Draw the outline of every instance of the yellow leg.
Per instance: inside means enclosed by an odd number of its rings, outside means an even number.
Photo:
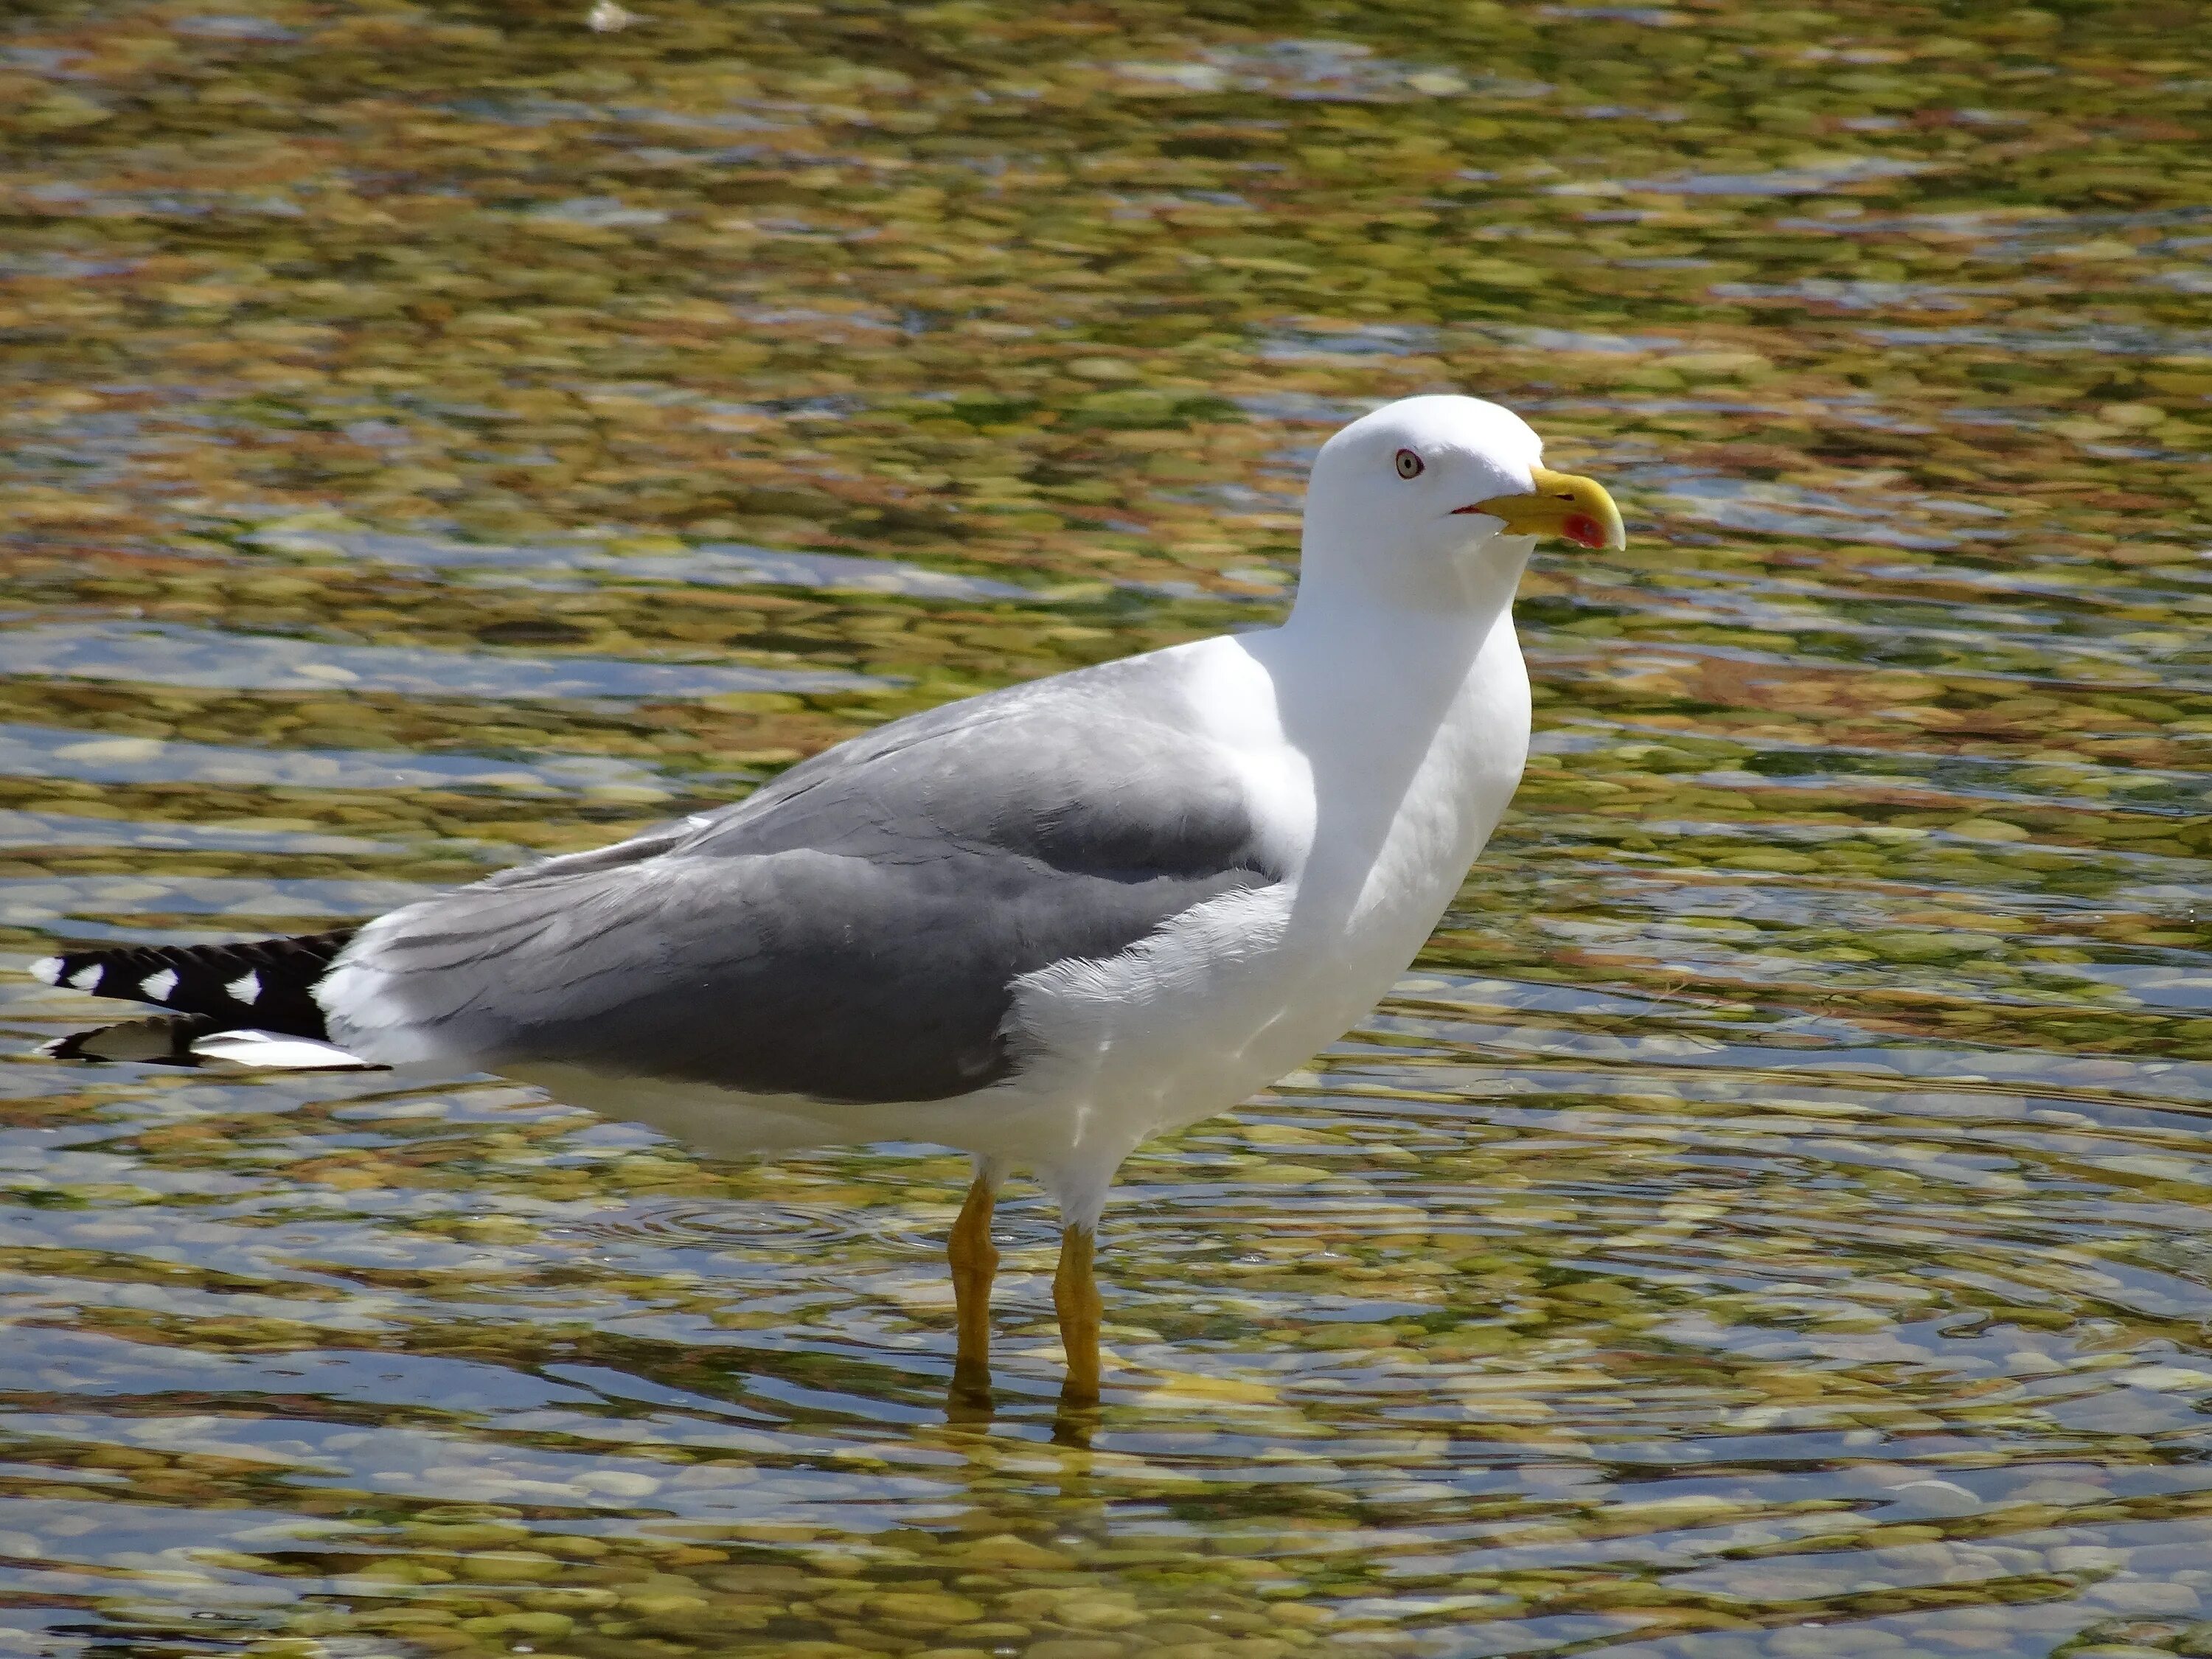
[[[1054,1284],[1054,1297],[1066,1355],[1066,1376],[1062,1393],[1063,1401],[1088,1404],[1098,1399],[1100,1375],[1099,1345],[1103,1305],[1093,1273],[1095,1232],[1071,1225],[1063,1231],[1061,1252]]]
[[[989,1236],[995,1197],[994,1184],[980,1174],[971,1185],[948,1240],[948,1254],[956,1297],[957,1346],[953,1385],[955,1394],[986,1394],[989,1388],[990,1294],[1000,1255]]]

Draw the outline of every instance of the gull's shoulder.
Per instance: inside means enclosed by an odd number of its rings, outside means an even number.
[[[1161,830],[1240,816],[1248,754],[1279,739],[1270,679],[1233,636],[1215,636],[1010,686],[911,714],[830,749],[791,769],[739,804],[694,821],[694,831],[678,851],[732,847],[775,825],[773,838],[806,834],[855,815],[918,812],[940,832],[978,831],[994,840],[1019,819],[1067,823],[1104,813],[1122,824],[1147,820]]]

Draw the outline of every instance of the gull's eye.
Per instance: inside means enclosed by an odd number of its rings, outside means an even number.
[[[1418,454],[1407,448],[1401,448],[1395,452],[1395,462],[1396,471],[1401,478],[1411,479],[1421,474],[1425,469],[1425,464]]]

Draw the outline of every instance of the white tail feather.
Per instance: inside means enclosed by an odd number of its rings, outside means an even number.
[[[212,1033],[192,1042],[194,1054],[261,1070],[378,1069],[343,1048],[315,1039],[252,1030],[236,1030]]]

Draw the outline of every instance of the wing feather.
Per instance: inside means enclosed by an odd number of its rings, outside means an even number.
[[[734,806],[613,847],[514,871],[370,923],[317,991],[335,1037],[362,1057],[393,1063],[438,1060],[489,1069],[535,1061],[843,1101],[928,1100],[968,1092],[1006,1076],[1021,1062],[1003,1030],[1017,977],[1057,963],[1110,957],[1206,898],[1279,879],[1261,856],[1234,758],[1170,716],[1160,686],[1110,666],[933,710],[825,753]]]

